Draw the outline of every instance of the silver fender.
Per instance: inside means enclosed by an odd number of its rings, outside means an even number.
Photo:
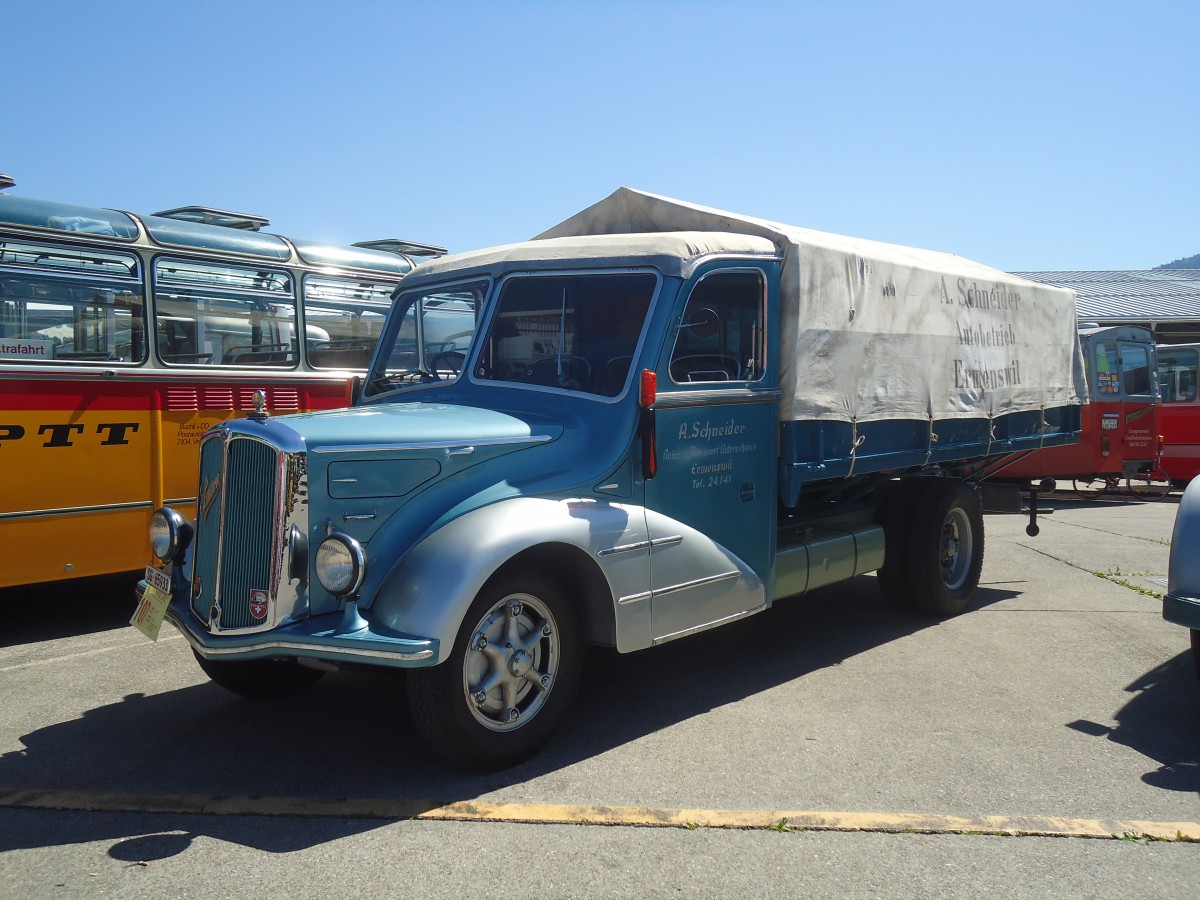
[[[439,640],[438,663],[449,654],[466,611],[488,579],[508,561],[526,549],[549,544],[570,545],[587,554],[602,571],[612,598],[636,595],[648,589],[649,551],[611,553],[612,548],[646,543],[645,511],[637,506],[586,499],[553,500],[536,498],[514,498],[474,510],[446,524],[417,545],[394,565],[370,604],[372,618],[393,630]],[[646,616],[645,631],[649,632],[649,609],[630,611],[630,616]]]

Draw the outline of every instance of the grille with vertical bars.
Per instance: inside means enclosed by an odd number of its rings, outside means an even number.
[[[237,436],[229,440],[211,434],[201,447],[200,492],[193,572],[192,606],[198,616],[211,623],[216,605],[220,614],[215,624],[222,632],[257,627],[264,620],[251,614],[251,591],[264,591],[273,605],[272,565],[279,536],[277,504],[279,471],[278,451],[271,445],[255,439]]]

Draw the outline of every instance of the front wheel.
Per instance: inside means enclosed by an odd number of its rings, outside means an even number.
[[[254,699],[273,699],[301,692],[314,684],[324,675],[324,671],[304,666],[294,660],[277,660],[271,659],[240,661],[217,661],[205,658],[193,649],[194,656],[203,671],[214,683],[238,695]]]
[[[431,748],[455,764],[478,771],[507,768],[530,757],[546,743],[565,717],[575,694],[582,663],[582,643],[576,614],[559,585],[538,574],[521,572],[497,578],[484,587],[468,611],[449,655],[440,665],[408,671],[407,686],[414,724]]]
[[[982,506],[977,493],[965,484],[953,481],[933,482],[928,492],[921,496],[909,541],[910,575],[913,596],[919,611],[941,618],[955,616],[965,611],[973,598],[981,574],[984,550],[984,535]]]

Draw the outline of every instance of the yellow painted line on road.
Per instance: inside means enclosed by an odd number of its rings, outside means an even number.
[[[25,789],[0,789],[0,808],[217,815],[324,817],[410,820],[649,827],[944,834],[977,834],[1103,838],[1141,837],[1154,839],[1200,841],[1200,823],[1031,816],[962,816],[902,813],[663,808],[623,806],[501,803],[462,801],[447,804],[399,799],[354,799],[141,794]]]

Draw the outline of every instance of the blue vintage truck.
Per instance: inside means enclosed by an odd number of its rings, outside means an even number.
[[[456,764],[485,769],[509,766],[535,753],[571,708],[585,643],[635,652],[764,611],[777,601],[873,571],[890,602],[939,617],[967,609],[980,578],[984,541],[981,490],[994,462],[1019,452],[1077,440],[1084,392],[1073,296],[951,255],[813,232],[622,188],[535,240],[435,259],[404,278],[371,368],[352,408],[271,418],[261,412],[211,430],[202,441],[196,522],[161,508],[150,531],[155,560],[139,588],[143,606],[158,601],[213,681],[241,695],[268,697],[301,689],[332,669],[361,666],[403,667],[415,727],[434,749]],[[475,324],[470,344],[444,342],[445,318],[468,310]]]

